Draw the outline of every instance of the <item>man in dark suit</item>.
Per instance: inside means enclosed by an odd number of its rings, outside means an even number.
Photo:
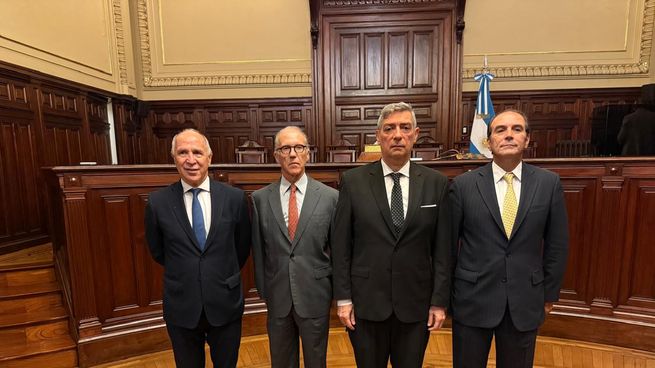
[[[358,367],[386,367],[389,359],[394,367],[421,367],[430,331],[440,328],[446,316],[450,292],[450,226],[447,204],[447,177],[431,169],[410,162],[410,154],[419,132],[412,107],[405,103],[394,103],[384,107],[378,120],[376,136],[381,148],[382,160],[343,173],[332,235],[335,298],[338,305],[338,317],[347,328]]]
[[[259,294],[267,302],[267,322],[272,368],[299,367],[299,336],[302,340],[304,367],[325,367],[329,324],[329,313],[332,297],[332,292],[329,233],[331,221],[338,197],[338,192],[306,175],[305,165],[309,158],[309,149],[306,136],[298,127],[287,127],[278,132],[275,138],[275,157],[281,168],[281,179],[253,193],[253,255],[255,266],[255,278]]]
[[[622,156],[646,156],[655,155],[655,84],[646,84],[641,87],[641,102],[636,111],[625,116],[622,122],[622,125],[617,137],[617,141],[622,147]]]
[[[453,361],[455,367],[486,367],[488,354],[493,336],[495,336],[497,367],[532,367],[537,330],[558,297],[567,259],[568,239],[567,216],[562,188],[557,174],[522,162],[522,156],[529,143],[529,125],[524,113],[514,110],[506,110],[493,119],[488,129],[489,143],[494,162],[455,178],[449,190],[454,229],[453,250],[454,265],[452,295],[453,331]]]
[[[171,340],[177,367],[205,367],[205,341],[209,344],[213,363],[217,367],[236,367],[240,341],[243,300],[240,277],[240,270],[248,257],[251,231],[247,202],[243,191],[209,179],[208,173],[212,152],[206,138],[196,130],[187,129],[173,137],[171,153],[182,180],[150,194],[145,214],[145,225],[146,237],[153,259],[164,267],[163,310],[169,336]]]

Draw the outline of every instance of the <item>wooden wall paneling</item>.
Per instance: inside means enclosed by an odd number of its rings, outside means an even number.
[[[41,117],[43,121],[43,129],[44,141],[50,143],[45,145],[44,166],[69,165],[78,165],[87,156],[84,150],[83,142],[86,135],[84,131],[83,114],[80,99],[72,93],[43,85],[38,91],[40,97]]]
[[[36,116],[33,110],[35,101],[33,90],[23,79],[0,77],[0,204],[0,251],[9,251],[20,247],[45,241],[48,237],[42,188],[39,181],[41,164],[39,153],[41,144]]]
[[[171,142],[174,135],[183,130],[188,128],[192,128],[200,131],[204,130],[203,118],[202,113],[198,112],[193,106],[184,106],[177,108],[172,108],[156,110],[150,115],[152,130],[154,136],[150,148],[153,154],[153,159],[152,163],[174,163],[170,153],[171,147]]]
[[[379,110],[371,110],[369,105],[375,104],[381,107],[388,103],[402,101],[411,103],[416,107],[417,101],[430,102],[432,120],[423,122],[422,133],[448,145],[453,142],[451,128],[459,107],[449,107],[460,98],[452,95],[451,90],[458,94],[458,88],[444,81],[450,80],[453,68],[455,36],[453,22],[455,2],[444,2],[439,4],[424,4],[410,8],[396,8],[388,4],[367,7],[361,4],[337,5],[322,9],[318,59],[313,62],[320,68],[314,82],[320,86],[316,100],[322,112],[318,123],[325,131],[325,146],[332,144],[341,139],[347,139],[358,145],[361,151],[374,135]]]
[[[589,89],[551,91],[503,91],[493,92],[493,85],[491,93],[495,111],[499,113],[508,108],[514,108],[523,111],[528,117],[532,131],[531,137],[537,144],[537,157],[555,157],[555,145],[558,140],[587,140],[591,139],[592,120],[594,108],[613,104],[635,104],[639,95],[639,88]],[[453,128],[457,137],[462,126],[466,126],[470,129],[474,115],[477,92],[468,92],[463,94],[462,101],[462,121]]]
[[[107,103],[107,97],[88,95],[84,99],[85,108],[84,123],[88,125],[89,137],[83,141],[88,147],[86,150],[88,155],[86,160],[94,162],[98,164],[111,164],[110,131],[110,127],[108,122]]]
[[[203,112],[206,122],[206,128],[205,132],[209,140],[214,152],[212,163],[232,163],[236,162],[236,156],[235,151],[236,147],[248,140],[256,140],[256,131],[257,127],[256,120],[256,115],[248,104],[243,103],[238,106],[232,107],[213,106],[206,108]]]
[[[622,269],[620,291],[616,313],[630,313],[638,318],[641,314],[648,322],[655,323],[655,267],[652,266],[652,262],[655,258],[655,250],[652,233],[655,228],[655,180],[648,178],[630,177],[627,184],[628,200],[624,238],[622,239],[625,249],[621,267]]]
[[[149,162],[145,153],[147,151],[147,138],[142,119],[146,117],[137,117],[136,110],[136,100],[113,99],[112,102],[117,150],[118,164],[144,164]]]
[[[596,244],[595,255],[592,265],[590,281],[593,298],[591,305],[592,313],[611,315],[618,301],[618,292],[620,277],[620,262],[615,262],[616,259],[621,259],[624,255],[624,249],[617,245],[622,244],[625,223],[620,220],[626,217],[626,202],[627,198],[624,178],[621,172],[621,164],[607,164],[605,175],[601,176],[598,184],[600,195],[596,197],[596,206],[602,211],[595,220],[594,228],[596,229],[594,243]]]
[[[560,172],[566,202],[569,225],[569,251],[566,274],[564,278],[560,295],[561,300],[578,307],[583,306],[585,307],[592,301],[588,290],[589,283],[590,257],[595,248],[593,241],[594,234],[593,232],[594,216],[596,212],[595,203],[597,184],[597,179],[592,176],[578,176],[572,173],[567,178]]]

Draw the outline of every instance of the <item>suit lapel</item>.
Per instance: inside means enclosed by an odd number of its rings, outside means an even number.
[[[505,233],[495,189],[495,185],[493,176],[491,162],[483,167],[483,169],[479,172],[479,176],[477,182],[477,186],[483,201],[491,214],[498,227],[502,230],[503,234]]]
[[[399,235],[401,237],[408,225],[415,215],[420,204],[421,192],[421,188],[423,188],[424,178],[422,174],[417,170],[414,163],[410,163],[409,197],[408,204],[407,214],[406,214],[404,223]]]
[[[279,180],[269,187],[268,200],[270,208],[279,227],[281,232],[287,239],[290,242],[288,231],[288,229],[285,223],[281,202],[280,195],[280,180]]]
[[[209,233],[205,245],[205,252],[209,246],[211,246],[213,238],[218,231],[218,227],[219,219],[221,218],[224,207],[222,204],[225,203],[225,194],[223,188],[217,183],[212,180],[210,180],[211,211],[211,223]]]
[[[538,182],[534,177],[535,170],[531,165],[523,164],[522,172],[521,193],[519,206],[516,219],[514,225],[512,232],[512,237],[516,232],[525,218],[537,191],[538,186]]]
[[[297,227],[294,239],[292,243],[292,250],[297,245],[313,214],[316,208],[321,196],[319,189],[319,187],[314,180],[307,176],[308,181],[305,194],[304,195],[303,202]]]
[[[395,234],[393,223],[387,197],[385,183],[382,171],[382,166],[380,160],[371,167],[369,174],[370,181],[369,182],[376,204],[391,234]]]
[[[193,244],[195,249],[199,252],[199,245],[196,238],[192,228],[187,214],[186,209],[184,202],[184,194],[182,185],[179,181],[174,185],[172,187],[172,197],[173,195],[172,208],[173,212],[180,226],[184,231]]]

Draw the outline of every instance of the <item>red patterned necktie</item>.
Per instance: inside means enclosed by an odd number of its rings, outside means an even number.
[[[293,183],[290,188],[290,192],[288,212],[288,228],[289,238],[293,241],[295,234],[298,222],[298,212],[296,198],[296,187]]]

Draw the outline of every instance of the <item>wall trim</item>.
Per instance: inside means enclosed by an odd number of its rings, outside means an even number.
[[[549,65],[535,66],[517,65],[501,67],[491,67],[487,70],[497,77],[508,78],[515,78],[548,79],[546,77],[566,77],[570,78],[600,76],[633,75],[643,76],[649,74],[650,66],[649,62],[652,45],[653,29],[655,17],[655,0],[646,0],[644,3],[640,42],[639,59],[636,63],[602,64],[591,64]],[[464,68],[463,75],[463,79],[469,79],[482,72],[482,68]]]

